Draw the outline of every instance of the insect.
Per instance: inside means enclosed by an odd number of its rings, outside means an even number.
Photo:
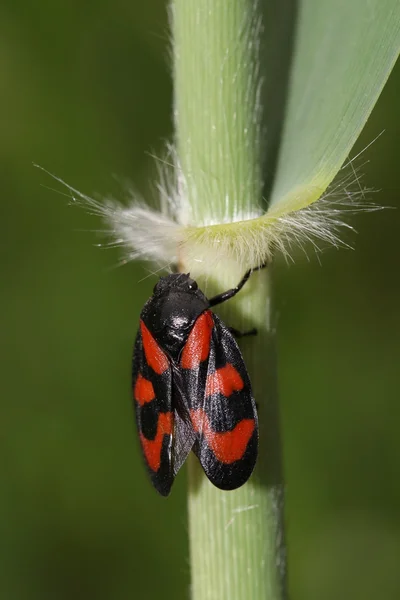
[[[152,483],[161,495],[168,496],[175,477],[191,450],[196,454],[208,479],[217,487],[224,490],[236,489],[245,483],[252,473],[257,458],[258,446],[258,420],[256,406],[244,361],[234,336],[256,334],[255,330],[243,333],[227,327],[211,308],[228,300],[237,294],[249,279],[252,271],[248,271],[236,287],[209,299],[204,294],[189,274],[171,274],[160,278],[142,311],[134,350],[132,374],[135,411],[142,451]]]

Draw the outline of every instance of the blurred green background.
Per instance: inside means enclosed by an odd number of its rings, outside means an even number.
[[[1,386],[0,596],[1,600],[68,599],[188,598],[189,572],[185,499],[186,473],[181,472],[168,501],[158,496],[148,483],[139,454],[130,402],[130,360],[139,311],[154,285],[154,277],[140,281],[147,273],[145,265],[133,264],[117,269],[118,251],[97,249],[99,220],[69,205],[66,198],[42,186],[61,187],[31,164],[35,161],[86,193],[123,195],[113,175],[130,178],[145,196],[156,169],[147,151],[161,151],[165,139],[170,138],[172,89],[169,71],[166,6],[162,0],[146,2],[15,2],[3,0],[0,9],[1,136],[0,167],[2,201]],[[287,534],[289,558],[289,584],[292,600],[394,600],[400,598],[400,468],[399,341],[400,337],[399,210],[388,210],[351,218],[360,235],[348,233],[345,238],[357,251],[327,249],[318,259],[310,249],[309,260],[300,254],[295,266],[279,261],[275,267],[276,317],[279,339],[279,370],[287,493]],[[365,152],[364,184],[380,190],[372,200],[387,206],[398,206],[398,170],[400,67],[396,68],[355,150],[355,154],[385,129],[384,135]]]

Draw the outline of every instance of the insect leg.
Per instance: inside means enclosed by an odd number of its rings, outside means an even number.
[[[251,273],[266,267],[267,265],[265,264],[255,268],[247,271],[237,286],[233,288],[215,296],[209,300],[210,306],[212,307],[222,303],[230,299],[236,295],[243,287],[250,277]]]
[[[253,336],[258,334],[256,327],[252,329],[244,332],[240,331],[235,328],[229,326],[229,330],[235,338],[240,338],[248,336]]]

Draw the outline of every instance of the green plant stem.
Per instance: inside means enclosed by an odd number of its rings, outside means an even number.
[[[185,192],[190,206],[193,224],[197,225],[235,220],[246,214],[259,214],[262,187],[261,136],[261,82],[258,71],[261,22],[262,16],[255,0],[175,0],[173,4],[173,35],[175,114],[178,155],[186,186]]]
[[[261,201],[262,180],[260,84],[258,76],[260,20],[259,4],[249,0],[175,0],[173,7],[173,38],[176,132],[182,191],[188,202],[187,209],[191,225],[206,225],[213,222],[226,222],[258,214]],[[209,483],[194,456],[189,462],[189,518],[190,556],[193,600],[282,600],[285,596],[285,575],[286,565],[283,530],[283,485],[274,351],[270,317],[271,307],[270,273],[268,269],[254,273],[240,293],[218,311],[227,324],[243,330],[258,327],[258,336],[246,339],[240,344],[251,379],[258,408],[260,431],[259,458],[255,471],[248,483],[233,492],[220,491]],[[208,265],[181,255],[179,266],[207,285],[206,294],[210,295],[236,285],[242,274],[236,262],[222,260]]]

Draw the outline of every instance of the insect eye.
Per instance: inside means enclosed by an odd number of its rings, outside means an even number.
[[[197,290],[198,288],[198,284],[194,281],[192,281],[189,285],[189,287],[188,285],[189,290]]]

